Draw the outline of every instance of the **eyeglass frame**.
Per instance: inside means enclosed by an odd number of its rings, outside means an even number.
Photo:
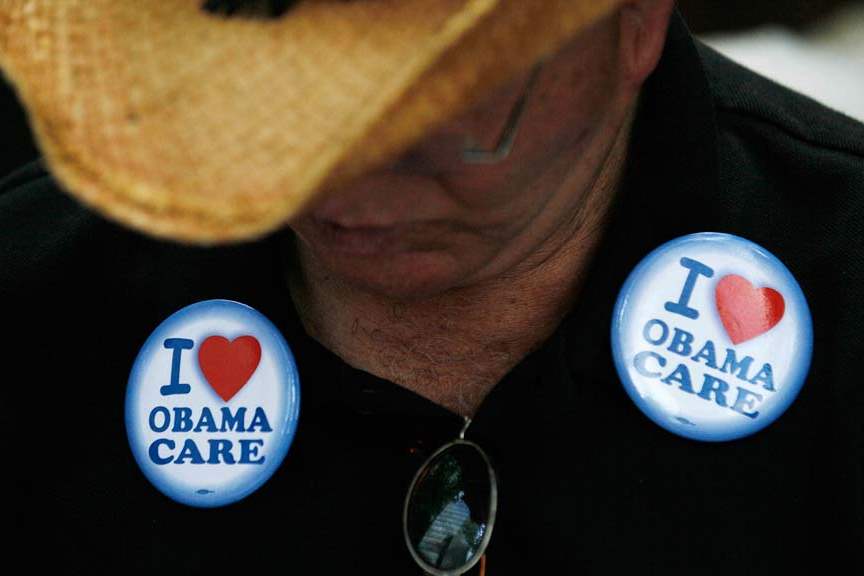
[[[525,88],[509,113],[505,126],[502,131],[493,150],[484,150],[477,147],[473,140],[467,138],[461,154],[461,159],[463,163],[471,165],[492,165],[505,161],[510,155],[515,143],[519,128],[524,118],[526,105],[544,63],[542,60],[532,70],[527,81]]]

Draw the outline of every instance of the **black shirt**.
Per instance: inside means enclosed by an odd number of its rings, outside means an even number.
[[[820,572],[843,563],[845,573],[864,566],[864,386],[861,376],[864,285],[864,127],[737,66],[693,40],[676,15],[660,65],[643,89],[625,177],[612,219],[578,302],[551,338],[507,375],[483,403],[467,435],[492,457],[500,482],[499,513],[488,554],[487,574],[558,573],[751,573],[798,569]],[[289,574],[418,573],[402,540],[402,502],[414,472],[430,452],[459,433],[461,418],[405,389],[350,367],[303,333],[283,279],[291,257],[289,232],[236,247],[201,249],[154,241],[109,223],[60,193],[55,182],[38,162],[16,171],[0,185],[0,299],[7,340],[2,358],[7,375],[3,422],[8,431],[5,471],[15,512],[16,551],[25,555],[28,568],[51,562],[70,572],[126,571],[216,573],[264,568]],[[633,405],[616,377],[608,341],[613,302],[627,274],[648,251],[671,238],[699,231],[729,232],[763,245],[788,266],[807,296],[814,321],[814,353],[810,374],[797,400],[779,420],[753,436],[723,444],[682,439],[656,426]],[[161,320],[192,302],[220,297],[247,303],[272,320],[284,334],[298,362],[303,397],[298,432],[286,460],[270,480],[246,499],[224,508],[196,510],[161,495],[139,471],[126,440],[123,409],[126,382],[138,349]]]

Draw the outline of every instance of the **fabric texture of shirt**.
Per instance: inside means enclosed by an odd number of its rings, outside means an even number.
[[[864,325],[864,127],[747,71],[696,42],[675,15],[660,64],[643,89],[623,181],[614,212],[577,302],[552,337],[501,380],[480,408],[467,435],[490,455],[499,478],[499,513],[487,555],[487,574],[760,573],[794,569],[817,572],[843,565],[845,574],[864,569],[864,385],[860,376]],[[0,300],[7,339],[3,356],[8,378],[2,419],[10,448],[4,470],[15,512],[16,550],[32,569],[44,563],[63,565],[65,572],[219,573],[265,569],[290,574],[420,574],[402,539],[402,505],[409,483],[425,457],[460,432],[462,418],[401,387],[351,367],[303,332],[284,282],[293,240],[288,230],[255,243],[206,250],[155,241],[110,223],[65,196],[39,162],[18,169],[0,184]],[[764,246],[788,266],[808,299],[814,323],[814,353],[809,375],[797,400],[776,422],[751,437],[710,444],[684,439],[659,428],[637,409],[620,384],[611,357],[609,334],[614,300],[628,273],[648,252],[669,239],[699,231],[731,232]],[[242,301],[263,313],[283,332],[296,357],[303,391],[297,436],[281,467],[259,490],[223,509],[195,509],[167,499],[146,480],[132,457],[124,425],[124,390],[135,355],[154,328],[171,313],[194,302],[215,298]]]

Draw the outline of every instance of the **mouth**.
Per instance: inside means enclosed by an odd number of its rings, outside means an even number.
[[[317,247],[333,252],[351,256],[380,256],[397,253],[405,249],[403,232],[406,226],[398,225],[377,226],[369,225],[353,225],[349,226],[333,220],[317,217],[312,217],[308,220],[309,224],[304,231],[308,233],[310,243]]]

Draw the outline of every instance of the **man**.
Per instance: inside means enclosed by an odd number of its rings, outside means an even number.
[[[294,294],[308,332],[349,363],[404,386],[457,413],[472,416],[495,383],[549,336],[573,303],[582,281],[585,267],[602,234],[614,192],[619,185],[638,90],[660,56],[671,2],[648,2],[624,7],[618,18],[608,19],[582,34],[530,76],[522,78],[476,110],[434,134],[394,165],[377,171],[333,192],[291,225],[301,240],[298,246],[302,276],[295,277]],[[503,161],[477,165],[463,160],[464,146],[471,141],[493,149],[517,100],[527,98],[512,152]],[[393,322],[394,313],[405,320]]]
[[[487,573],[620,573],[626,570],[721,573],[862,563],[862,393],[855,376],[861,341],[861,192],[864,187],[864,128],[739,68],[692,40],[668,0],[631,0],[572,39],[564,48],[389,164],[324,193],[280,235],[238,247],[203,249],[152,241],[108,223],[58,193],[56,184],[38,164],[7,177],[1,196],[4,298],[17,344],[9,358],[29,371],[14,383],[18,520],[31,545],[66,564],[91,571],[124,567],[199,572],[262,566],[290,571],[418,573],[403,540],[399,518],[410,479],[429,454],[460,431],[464,416],[474,418],[467,435],[490,455],[500,480],[499,513],[483,567]],[[668,239],[700,231],[728,231],[766,246],[788,266],[806,293],[814,319],[815,345],[810,377],[797,401],[776,423],[752,437],[728,443],[699,443],[672,435],[641,415],[623,392],[612,365],[608,336],[612,304],[628,272],[648,252]],[[122,427],[123,386],[136,352],[155,325],[176,309],[208,298],[230,298],[258,308],[282,330],[296,356],[303,386],[303,409],[297,437],[279,471],[249,498],[226,508],[200,510],[182,506],[158,494],[135,467]],[[516,134],[510,152],[489,165],[470,162],[472,149],[494,150],[507,132]]]

